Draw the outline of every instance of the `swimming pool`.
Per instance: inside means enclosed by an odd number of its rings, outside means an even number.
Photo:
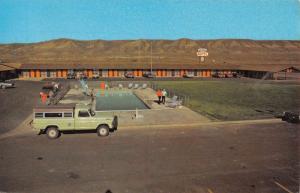
[[[96,97],[96,111],[100,111],[119,110],[128,110],[145,109],[149,109],[145,104],[145,103],[138,98],[135,94],[130,91],[109,91],[105,90],[103,91],[101,90],[97,92]]]

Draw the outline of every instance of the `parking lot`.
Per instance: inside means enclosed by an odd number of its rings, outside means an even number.
[[[120,129],[105,138],[99,138],[95,133],[67,134],[56,140],[49,140],[43,135],[34,135],[30,133],[19,134],[0,139],[0,192],[105,192],[109,190],[114,193],[144,193],[155,192],[168,193],[180,193],[184,192],[191,193],[254,193],[258,192],[269,193],[291,192],[295,193],[299,191],[299,142],[300,138],[299,125],[282,122],[283,123],[273,123],[209,125],[193,127],[138,129]],[[31,114],[32,106],[38,101],[38,93],[42,84],[38,82],[18,82],[16,89],[0,90],[1,108],[1,133],[12,130]]]
[[[212,193],[226,192],[230,193],[235,192],[262,192],[266,193],[285,192],[283,188],[296,193],[299,187],[299,128],[292,124],[283,123],[279,124],[242,125],[210,127],[184,128],[176,129],[172,128],[137,130],[120,130],[105,138],[100,138],[94,133],[64,135],[56,140],[48,140],[46,136],[24,135],[2,139],[0,143],[0,190],[7,192],[104,192],[110,190],[115,193],[128,192],[176,192],[205,192]]]
[[[41,90],[43,83],[38,81],[16,81],[16,88],[0,89],[0,134],[8,131],[13,129],[23,122],[24,119],[29,116],[32,112],[32,108],[38,103],[39,97],[39,93]]]

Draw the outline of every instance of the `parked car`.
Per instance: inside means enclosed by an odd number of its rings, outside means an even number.
[[[8,80],[4,81],[5,80],[1,80],[0,83],[0,88],[3,89],[10,88],[14,88],[15,87],[15,83]]]
[[[30,125],[34,128],[33,129],[39,133],[46,133],[49,139],[53,139],[58,138],[63,131],[91,130],[96,130],[99,137],[100,136],[108,136],[110,130],[116,130],[118,125],[118,120],[117,116],[108,115],[104,115],[100,113],[94,112],[86,105],[80,104],[75,105],[53,106],[46,106],[38,107],[33,109],[33,113],[34,117]]]
[[[56,89],[60,89],[61,88],[61,84],[57,82],[47,82],[43,84],[42,89],[49,90],[54,90],[56,87]]]
[[[153,73],[149,72],[145,72],[143,75],[143,77],[150,78],[154,78],[157,76]]]
[[[228,78],[227,74],[226,74],[219,72],[214,72],[213,74],[212,72],[212,77],[215,78]]]
[[[284,121],[291,123],[299,123],[300,121],[300,114],[296,112],[283,112],[281,116],[283,122]]]
[[[235,72],[233,72],[232,75],[233,78],[241,78],[241,75]]]
[[[92,77],[92,79],[99,79],[100,75],[99,77],[99,74],[93,74]]]
[[[125,75],[126,78],[134,78],[134,74],[131,72],[126,72]]]
[[[75,79],[75,74],[74,73],[71,73],[67,74],[67,79]]]
[[[193,78],[195,76],[192,74],[188,74],[187,73],[183,74],[183,77],[186,78]]]

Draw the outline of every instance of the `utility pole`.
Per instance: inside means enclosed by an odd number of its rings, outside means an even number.
[[[150,43],[151,47],[151,60],[150,64],[151,66],[150,65],[151,74],[152,76],[152,64],[153,66],[152,61],[152,39]]]

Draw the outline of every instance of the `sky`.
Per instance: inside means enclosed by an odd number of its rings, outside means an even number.
[[[83,40],[103,39],[108,40],[135,39],[178,39],[182,38],[199,39],[245,39],[268,40],[300,40],[300,0],[0,0],[0,43],[26,43],[43,41],[61,38],[67,38]]]

